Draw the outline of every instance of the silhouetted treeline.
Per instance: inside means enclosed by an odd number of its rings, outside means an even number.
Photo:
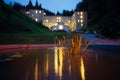
[[[88,29],[90,30],[94,30],[98,32],[98,33],[103,35],[107,37],[116,38],[118,38],[120,35],[120,28],[119,30],[120,24],[120,13],[119,6],[120,8],[119,0],[83,0],[83,2],[78,3],[76,7],[76,10],[84,10],[88,12]]]

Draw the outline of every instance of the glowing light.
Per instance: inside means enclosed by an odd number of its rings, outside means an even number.
[[[80,17],[81,18],[83,18],[82,14]]]
[[[35,18],[35,21],[38,22],[38,20],[39,19]]]
[[[38,58],[36,58],[35,65],[35,73],[34,71],[35,80],[38,80]]]
[[[76,13],[79,15],[79,12]]]
[[[39,10],[39,13],[41,13],[41,10]]]
[[[80,21],[83,22],[83,20]]]
[[[54,60],[54,66],[55,72],[57,75],[58,71],[58,60],[57,49],[55,49]]]
[[[55,23],[55,27],[57,24],[58,23]]]
[[[38,10],[36,10],[35,12],[37,15],[38,11]]]
[[[46,13],[43,14],[46,15]]]
[[[45,21],[48,22],[48,20]]]
[[[46,63],[45,68],[46,66],[45,71],[47,77],[49,72],[48,73],[49,70],[48,59],[48,53],[46,56]]]
[[[85,80],[85,69],[84,64],[82,56],[80,61],[81,63],[80,69],[82,80]]]
[[[83,24],[80,25],[83,26]]]
[[[83,12],[80,12],[81,15],[83,15]]]
[[[27,11],[26,13],[28,16],[29,12],[29,11]]]
[[[70,23],[70,20],[67,22]]]
[[[80,20],[77,21],[80,22]]]
[[[63,30],[63,25],[59,25],[59,29],[62,30]]]

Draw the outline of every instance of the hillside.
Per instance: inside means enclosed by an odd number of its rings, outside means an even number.
[[[32,33],[36,32],[34,33],[39,32],[41,32],[39,33],[44,32],[44,30],[48,30],[48,28],[44,28],[44,26],[37,23],[25,15],[16,11],[11,7],[7,5],[0,3],[0,33],[16,33],[27,32],[31,32],[29,33],[34,32]]]

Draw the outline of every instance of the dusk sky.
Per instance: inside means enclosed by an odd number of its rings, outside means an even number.
[[[61,12],[65,9],[66,10],[72,10],[73,9],[74,10],[76,6],[76,4],[82,1],[83,0],[38,0],[39,5],[41,3],[43,8],[47,9],[55,13],[58,11]],[[17,2],[23,5],[27,5],[29,1],[30,0],[11,0],[12,3]],[[33,4],[34,6],[36,1],[36,0],[31,0]],[[7,3],[8,3],[11,1],[9,0],[3,0]]]

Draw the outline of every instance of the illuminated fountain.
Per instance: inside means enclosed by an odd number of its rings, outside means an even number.
[[[91,40],[90,42],[83,38],[83,37],[76,33],[72,33],[70,37],[68,38],[67,39],[64,35],[62,38],[58,38],[57,41],[57,47],[62,47],[67,48],[69,53],[72,54],[77,54],[84,53],[88,47],[91,43]],[[63,48],[63,50],[64,50],[64,49]]]

